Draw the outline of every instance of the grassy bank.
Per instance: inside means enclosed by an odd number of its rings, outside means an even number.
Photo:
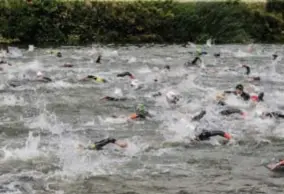
[[[96,42],[113,43],[146,43],[150,42],[163,43],[181,43],[189,41],[199,43],[203,43],[209,38],[214,38],[216,43],[245,43],[249,42],[270,43],[284,43],[283,10],[281,1],[267,4],[263,2],[252,3],[248,3],[236,1],[206,2],[184,2],[162,1],[103,1],[47,0],[33,0],[32,4],[28,4],[24,1],[18,0],[5,0],[0,2],[0,37],[6,40],[19,40],[20,43],[39,44],[64,44],[75,45]]]

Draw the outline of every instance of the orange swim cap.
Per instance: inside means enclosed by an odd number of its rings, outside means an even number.
[[[135,119],[139,116],[135,113],[134,113],[130,115],[131,120],[132,119]]]

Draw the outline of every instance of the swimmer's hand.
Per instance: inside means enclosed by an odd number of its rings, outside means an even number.
[[[216,95],[216,100],[220,101],[221,100],[225,100],[225,93],[220,93]]]
[[[124,148],[128,147],[128,146],[127,142],[122,141],[118,140],[115,142],[116,145],[122,148]]]
[[[82,150],[86,149],[82,144],[78,144],[77,147],[78,150]]]

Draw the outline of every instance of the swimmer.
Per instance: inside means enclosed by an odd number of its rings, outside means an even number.
[[[219,53],[214,53],[214,55],[217,59],[218,56],[219,58],[221,54]]]
[[[205,51],[200,50],[202,49],[197,49],[196,54],[198,56],[206,55],[209,54]]]
[[[231,135],[229,133],[222,131],[210,131],[204,130],[197,136],[196,136],[195,140],[197,141],[201,141],[210,140],[210,137],[216,136],[220,136],[226,138],[228,140],[232,139],[231,138]]]
[[[65,64],[61,67],[67,67],[68,68],[73,67],[73,65],[68,63]]]
[[[168,91],[170,92],[167,92],[166,97],[166,99],[168,103],[177,104],[178,101],[180,100],[181,96],[172,91]]]
[[[273,54],[272,56],[274,61],[275,60],[279,57],[278,56],[277,54]]]
[[[170,66],[169,65],[165,65],[163,69],[170,71]]]
[[[234,108],[229,108],[231,109],[226,109],[220,112],[221,116],[222,115],[228,116],[232,114],[237,114],[244,115],[246,114],[242,111],[238,109]]]
[[[135,79],[135,77],[133,76],[134,75],[129,72],[125,72],[117,74],[117,77],[122,77],[129,76],[130,78],[131,79]]]
[[[13,66],[11,64],[6,61],[2,60],[0,61],[0,65],[5,64],[10,65],[8,66]]]
[[[161,92],[157,92],[153,94],[152,93],[152,97],[155,97],[162,96],[162,93]]]
[[[43,76],[42,72],[38,71],[40,72],[37,72],[37,80],[35,81],[48,82],[52,82],[52,79],[48,77]]]
[[[198,115],[194,116],[193,115],[192,121],[199,121],[206,115],[206,111],[204,110],[202,110]]]
[[[103,99],[110,101],[125,101],[128,99],[124,97],[125,98],[118,98],[107,96],[103,98],[100,100],[105,100]]]
[[[284,164],[284,160],[282,159],[280,159],[278,163],[274,164],[276,163],[269,164],[265,166],[272,171],[276,171],[279,170],[283,171]]]
[[[125,72],[117,74],[117,77],[123,77],[127,76],[132,80],[130,86],[136,89],[141,89],[143,87],[141,83],[140,84],[139,80],[135,79],[135,77],[129,72]]]
[[[200,57],[198,56],[196,57],[190,62],[189,61],[184,64],[185,67],[196,66],[200,64],[201,62],[202,64],[202,61]]]
[[[256,117],[259,117],[263,119],[268,118],[283,119],[284,119],[284,114],[283,114],[279,112],[267,112],[257,111],[255,114]]]
[[[88,76],[80,80],[81,81],[85,81],[94,80],[98,82],[106,83],[107,82],[104,78],[96,77],[98,76],[89,75]]]
[[[242,65],[242,67],[246,68],[246,75],[249,76],[251,72],[251,71],[250,67],[246,65]],[[254,76],[252,77],[248,77],[249,79],[249,81],[260,81],[260,77],[258,76]]]
[[[132,119],[146,119],[148,117],[152,117],[152,116],[147,110],[146,112],[145,105],[143,104],[138,104],[136,108],[136,113],[133,114],[129,117]]]
[[[56,56],[59,58],[63,57],[62,56],[62,53],[61,52],[57,52]]]
[[[123,141],[117,140],[113,138],[106,138],[108,139],[104,139],[98,142],[96,142],[86,147],[82,146],[84,145],[79,144],[78,147],[83,149],[94,150],[102,150],[102,148],[108,144],[113,143],[111,144],[116,144],[118,146],[122,148],[126,148],[127,147],[127,143]]]
[[[137,89],[141,89],[142,88],[142,84],[138,81],[140,80],[135,79],[133,81],[132,79],[130,86],[137,90]]]
[[[238,84],[235,89],[235,91],[224,91],[224,94],[229,94],[234,93],[232,94],[239,95],[244,101],[248,101],[250,99],[250,95],[244,92],[244,88],[243,85],[239,84]]]
[[[101,56],[100,54],[96,60],[96,63],[101,63]]]

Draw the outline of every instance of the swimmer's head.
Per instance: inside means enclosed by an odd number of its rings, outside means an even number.
[[[131,82],[131,87],[138,88],[139,86],[139,81],[138,80],[134,80],[132,81]]]
[[[239,84],[238,84],[235,89],[235,92],[238,94],[242,94],[244,89],[243,85]]]
[[[258,102],[259,100],[258,96],[254,95],[252,97],[251,95],[251,100],[254,102]]]
[[[169,103],[174,103],[175,104],[180,100],[180,96],[172,91],[170,91],[166,94],[166,98]]]
[[[170,66],[168,65],[167,65],[163,68],[169,70],[170,70]]]
[[[61,52],[57,52],[57,57],[62,57],[62,53]]]
[[[136,114],[138,115],[145,116],[146,112],[146,109],[144,104],[138,104],[136,107]]]
[[[254,116],[257,117],[262,117],[263,115],[263,111],[258,110],[258,111],[255,112]]]
[[[97,77],[92,75],[88,75],[87,78],[91,79],[95,79],[96,81]]]
[[[230,140],[232,138],[230,134],[226,132],[224,134],[224,138],[227,138],[225,139]]]
[[[42,77],[43,76],[42,72],[38,71],[37,73],[37,77]]]

